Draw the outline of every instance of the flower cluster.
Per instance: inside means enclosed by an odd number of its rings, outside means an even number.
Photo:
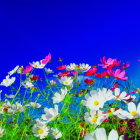
[[[26,66],[17,66],[9,72],[5,79],[0,84],[3,90],[0,90],[0,137],[2,140],[7,139],[44,139],[48,140],[53,139],[66,139],[70,140],[74,139],[95,140],[121,140],[140,139],[140,125],[139,127],[140,119],[140,92],[139,88],[135,88],[129,80],[126,70],[130,66],[130,62],[123,63],[117,59],[103,57],[100,60],[99,64],[91,66],[92,65],[84,63],[76,64],[77,63],[64,64],[62,58],[59,58],[59,63],[62,63],[56,67],[56,70],[52,70],[49,66],[52,58],[50,53],[43,59],[30,63]]]

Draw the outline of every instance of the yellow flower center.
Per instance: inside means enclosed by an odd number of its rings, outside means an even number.
[[[82,68],[85,70],[88,68],[84,67]]]
[[[96,106],[100,104],[99,103],[98,101],[94,101],[94,105]]]
[[[64,81],[64,84],[67,85],[70,83],[68,81]]]
[[[132,112],[131,113],[132,117],[133,116],[137,115],[137,113],[138,112],[134,111]]]
[[[37,132],[38,134],[42,134],[44,131],[42,129],[38,129]]]
[[[53,135],[56,136],[57,134],[57,132],[54,132]]]
[[[121,95],[116,95],[116,98],[119,98],[120,96]]]

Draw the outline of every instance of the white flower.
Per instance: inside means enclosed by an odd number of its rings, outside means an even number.
[[[53,101],[53,103],[58,103],[62,101],[65,97],[65,95],[66,95],[68,91],[66,87],[65,89],[61,89],[61,93],[56,92],[54,95],[54,97],[52,97]]]
[[[1,127],[0,128],[0,138],[3,137],[4,133],[5,130]]]
[[[70,65],[67,65],[66,68],[67,71],[71,71],[76,69],[76,64],[74,63],[70,63]]]
[[[48,134],[49,129],[46,127],[45,123],[39,120],[36,120],[37,124],[34,125],[32,129],[32,133],[33,132],[35,137],[39,137],[41,139],[45,138]]]
[[[45,114],[42,115],[42,119],[48,122],[49,122],[57,117],[59,113],[58,112],[58,106],[56,105],[55,104],[54,108],[49,108],[51,109],[45,108],[44,109]]]
[[[24,106],[29,106],[35,108],[40,108],[42,106],[38,103],[34,102],[31,102],[28,104]]]
[[[86,94],[85,96],[84,105],[88,108],[92,110],[99,110],[99,108],[103,108],[105,101],[106,101],[104,96],[102,95],[101,91],[92,90],[90,93],[91,94]]]
[[[42,64],[41,62],[37,61],[35,62],[30,63],[30,64],[32,67],[41,69],[45,67],[46,64]]]
[[[11,77],[10,79],[9,75],[5,77],[7,78],[3,80],[0,85],[6,86],[6,87],[10,86],[15,82],[16,78],[15,77]]]
[[[60,82],[61,83],[65,85],[72,85],[73,81],[74,80],[70,77],[64,76],[65,77],[61,77]]]
[[[95,127],[99,125],[106,119],[107,119],[108,115],[107,117],[107,113],[106,115],[105,112],[99,110],[99,111],[92,110],[92,111],[89,112],[91,113],[86,112],[84,117],[85,121],[89,122],[90,124],[94,124],[94,128]]]
[[[57,129],[51,128],[51,134],[54,139],[60,139],[58,138],[62,137],[62,133],[56,128]]]
[[[45,72],[48,74],[53,73],[53,72],[54,71],[49,68],[45,68]]]
[[[9,113],[22,112],[26,111],[25,110],[25,109],[20,103],[16,102],[15,104],[11,105],[11,106],[8,110]]]
[[[7,73],[10,75],[10,76],[17,72],[17,71],[19,67],[20,66],[16,66],[14,69]]]
[[[27,81],[25,82],[27,83],[23,84],[25,88],[32,88],[34,86],[31,82]]]
[[[87,135],[84,137],[84,140],[118,140],[119,137],[119,140],[124,140],[124,136],[122,136],[124,135],[120,136],[120,139],[117,132],[117,131],[112,129],[109,134],[108,139],[107,136],[106,132],[104,128],[98,128],[92,133],[85,134]]]
[[[103,97],[104,95],[105,101],[107,101],[111,100],[115,97],[114,96],[111,90],[104,88],[102,89],[96,89],[98,90],[98,94],[102,94]]]
[[[15,95],[11,95],[13,94],[9,95],[5,94],[5,97],[10,98],[15,98]]]
[[[50,84],[54,86],[55,84],[56,86],[56,81],[52,80],[50,80]]]
[[[115,112],[114,111],[114,115],[117,115],[119,118],[124,119],[132,119],[139,118],[140,116],[140,102],[136,108],[136,106],[133,102],[129,102],[131,103],[128,103],[128,111],[127,111],[120,109]]]
[[[90,64],[81,63],[83,64],[79,64],[80,68],[81,71],[84,72],[88,71],[88,70],[92,67],[88,65]]]
[[[127,94],[128,93],[124,92],[120,93],[120,89],[118,88],[116,88],[114,92],[115,94],[114,99],[117,100],[128,100],[130,98],[130,94],[128,97]]]

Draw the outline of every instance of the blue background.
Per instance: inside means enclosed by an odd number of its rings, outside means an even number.
[[[99,63],[99,59],[103,56],[117,58],[123,61],[128,61],[131,63],[131,67],[129,69],[129,73],[139,87],[140,85],[138,82],[140,78],[140,62],[136,61],[140,58],[140,10],[138,2],[106,1],[87,1],[71,1],[67,0],[63,1],[59,0],[59,1],[48,0],[44,1],[38,0],[39,1],[31,0],[18,1],[10,1],[12,2],[5,1],[0,3],[0,79],[2,80],[7,74],[7,72],[14,68],[17,65],[28,65],[30,62],[39,60],[43,58],[50,52],[53,57],[53,63],[48,65],[51,67],[59,66],[58,59],[60,57],[64,58],[64,63],[69,64],[67,63],[73,62],[78,63],[83,62],[88,63],[92,65]]]

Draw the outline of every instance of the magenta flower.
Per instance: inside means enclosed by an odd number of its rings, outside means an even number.
[[[24,68],[21,74],[27,74],[31,72],[33,68],[30,64],[29,66],[26,66],[25,70]]]
[[[118,59],[114,59],[110,58],[106,59],[105,55],[101,60],[100,58],[100,62],[103,64],[98,64],[98,66],[102,66],[102,68],[109,69],[113,69],[111,68],[115,67],[119,66],[121,62],[119,61],[116,60]]]
[[[129,67],[130,65],[130,63],[128,62],[126,63],[124,63],[123,66],[120,67],[123,69],[125,69]]]
[[[41,61],[42,64],[46,64],[51,61],[51,54],[49,52],[48,56],[44,57],[46,58],[42,60]]]
[[[123,80],[127,80],[129,78],[124,76],[126,75],[125,71],[120,71],[122,70],[118,69],[113,73],[113,75],[116,79]]]

